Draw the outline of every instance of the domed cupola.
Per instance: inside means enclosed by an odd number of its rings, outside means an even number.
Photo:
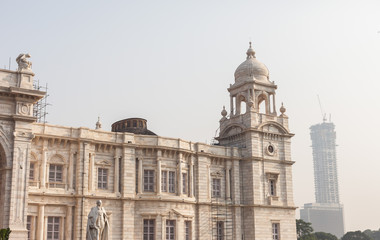
[[[240,83],[248,81],[257,80],[263,82],[269,82],[269,71],[267,67],[262,63],[257,60],[255,56],[255,51],[252,49],[251,42],[248,44],[250,44],[249,48],[246,53],[247,57],[246,61],[245,61],[239,65],[235,72],[234,77],[235,75],[235,83]]]

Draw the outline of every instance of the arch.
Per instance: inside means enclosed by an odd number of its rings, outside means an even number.
[[[257,100],[257,108],[259,113],[267,114],[268,112],[268,94],[266,92],[262,92],[258,95]]]
[[[244,125],[238,124],[232,124],[228,126],[221,132],[220,133],[220,137],[224,137],[237,134],[241,133],[245,127]],[[232,131],[236,131],[234,133],[230,134]]]
[[[237,115],[244,114],[247,112],[247,101],[246,94],[242,93],[241,93],[237,95],[236,100],[236,105]]]
[[[11,165],[12,147],[10,142],[9,142],[7,137],[2,128],[0,128],[0,152],[2,149],[4,156],[5,166],[11,167],[12,163]],[[0,165],[0,169],[3,166],[1,161]]]
[[[277,128],[280,132],[281,133],[286,134],[290,134],[290,132],[284,127],[280,124],[276,122],[272,121],[270,121],[268,122],[262,123],[262,124],[258,126],[259,131],[260,130],[263,130],[264,127],[270,125],[268,126],[273,126]]]
[[[65,159],[62,155],[58,154],[54,154],[49,160],[49,163],[53,163],[64,164],[66,163]]]
[[[240,106],[241,110],[240,109],[241,114],[245,114],[247,111],[247,103],[244,101],[242,101],[240,105],[242,106]]]
[[[4,150],[2,146],[1,145],[0,143],[0,169],[1,169],[7,166],[6,157],[5,151]]]
[[[10,202],[12,171],[11,164],[12,166],[12,152],[9,143],[2,132],[0,132],[0,212],[2,212],[0,219],[0,228],[5,228],[9,226],[9,212],[10,208],[4,206],[10,206]]]

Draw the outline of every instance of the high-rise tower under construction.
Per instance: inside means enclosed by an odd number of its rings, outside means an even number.
[[[336,150],[336,136],[335,127],[332,122],[326,122],[314,125],[310,127],[313,153],[314,171],[315,194],[316,202],[319,203],[339,203],[339,197],[338,178],[337,173]]]
[[[343,236],[344,232],[343,207],[340,203],[337,171],[336,142],[336,138],[335,125],[331,122],[323,122],[323,123],[314,125],[310,127],[311,132],[310,133],[312,142],[314,173],[315,195],[316,203],[309,203],[304,205],[304,209],[300,209],[300,216],[304,221],[311,222],[315,232],[321,231],[331,233],[339,237]]]

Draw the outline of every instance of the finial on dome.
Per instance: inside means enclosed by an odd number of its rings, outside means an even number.
[[[98,117],[98,121],[96,123],[96,130],[103,128],[102,127],[102,125],[100,121],[100,117]]]
[[[281,111],[281,116],[287,116],[284,114],[286,111],[286,109],[283,105],[283,101],[281,104],[280,113]]]
[[[255,58],[255,52],[252,48],[252,43],[250,40],[249,44],[249,48],[246,53],[247,55],[247,59],[251,58]]]
[[[225,106],[223,106],[223,111],[222,109],[221,114],[223,117],[224,119],[227,115],[227,111],[225,110]]]

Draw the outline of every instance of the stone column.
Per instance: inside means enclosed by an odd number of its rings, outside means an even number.
[[[179,197],[182,193],[182,183],[183,185],[182,180],[182,153],[179,153],[178,166],[177,168],[178,174],[177,173],[178,179],[177,190],[177,194]]]
[[[43,226],[44,229],[43,234],[43,238],[40,239],[47,239],[47,230],[46,232],[47,227],[48,217],[46,216],[44,216],[43,222],[44,220],[43,224],[44,228]]]
[[[238,160],[232,160],[232,186],[233,184],[231,198],[233,199],[236,204],[240,204],[241,201],[240,196],[241,195],[240,190],[241,189],[240,186],[240,164]]]
[[[138,171],[138,192],[140,195],[143,191],[143,160],[140,156],[138,159],[139,164]]]
[[[119,167],[119,157],[115,156],[114,159],[114,191],[115,193],[119,193],[120,192],[119,185],[119,178],[120,180],[119,171],[120,173],[119,169],[120,165]]]
[[[12,231],[11,239],[23,239],[27,238],[27,231],[26,227],[27,213],[28,189],[28,185],[29,163],[30,149],[31,145],[30,143],[33,136],[30,132],[19,132],[15,131],[14,135],[13,158],[11,163],[12,165],[12,169],[10,194],[9,217],[9,227]]]
[[[233,107],[234,109],[233,102],[233,96],[230,96],[230,116],[234,115],[233,114]]]
[[[269,114],[270,112],[270,107],[271,101],[270,100],[270,96],[271,95],[267,94],[267,100],[265,102],[265,107],[266,109],[265,114]]]
[[[157,187],[157,194],[161,194],[161,158],[157,158],[157,181],[156,179],[157,183],[156,185]]]
[[[94,176],[96,175],[94,168],[95,168],[94,165],[94,154],[92,153],[90,153],[89,158],[89,164],[90,162],[89,169],[90,167],[89,172],[89,176],[88,181],[89,187],[89,191],[93,191],[95,190],[94,187]]]
[[[188,182],[189,186],[189,197],[194,197],[194,185],[193,187],[194,181],[194,175],[193,177],[194,171],[194,165],[193,167],[194,163],[192,158],[190,161],[189,168],[189,184]]]
[[[226,178],[225,180],[226,182],[226,198],[229,199],[231,198],[230,191],[230,169],[228,166],[226,169],[226,176],[225,174]]]
[[[273,93],[273,113],[277,114],[276,107],[275,93],[274,95]]]
[[[79,175],[77,179],[79,181],[77,185],[78,187],[78,192],[81,188],[82,191],[82,194],[88,194],[89,188],[89,184],[90,184],[88,180],[89,180],[90,170],[89,165],[90,167],[89,160],[89,144],[85,142],[83,142],[83,144],[81,147],[81,151],[79,155],[79,158],[84,162],[80,163],[78,174]],[[83,183],[83,187],[82,185]]]
[[[72,224],[73,226],[72,218],[72,206],[67,206],[66,208],[65,229],[64,227],[65,233],[66,240],[67,239],[71,239],[72,233]]]
[[[35,240],[36,224],[36,216],[32,216],[34,215],[30,216],[30,228],[29,232],[30,236],[30,240]]]
[[[60,233],[59,231],[60,238],[58,239],[65,239],[65,232],[66,225],[64,219],[65,219],[64,217],[60,217]],[[66,237],[67,240],[69,238],[67,237]]]
[[[176,239],[181,239],[181,235],[183,240],[185,235],[184,231],[185,227],[184,226],[184,220],[181,216],[180,218],[177,218],[176,224],[175,228],[176,226]]]
[[[165,239],[166,235],[166,218],[165,216],[161,216],[161,238],[159,238],[157,239],[165,240],[166,238]]]
[[[241,113],[241,103],[240,99],[236,98],[235,97],[236,104],[235,102],[236,107],[236,111],[235,109],[236,115],[240,115]]]
[[[42,156],[42,162],[40,168],[40,188],[44,189],[45,187],[46,189],[46,179],[47,169],[46,171],[47,165],[47,146],[46,148],[47,143],[46,140],[44,140],[42,153],[41,158]]]
[[[69,191],[72,191],[73,189],[73,160],[74,162],[73,155],[71,149],[71,145],[70,143],[69,158],[68,173],[67,178],[69,186],[68,187]]]
[[[38,208],[37,226],[36,233],[36,239],[39,240],[44,239],[44,226],[45,222],[44,209],[44,205],[39,205]]]

